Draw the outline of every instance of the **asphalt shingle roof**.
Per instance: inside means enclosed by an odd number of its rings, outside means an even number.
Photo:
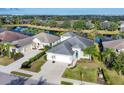
[[[103,46],[108,48],[119,49],[124,49],[124,39],[118,39],[120,40],[115,40],[103,42]]]
[[[21,39],[27,38],[29,36],[15,32],[9,31],[4,31],[0,33],[0,40],[3,42],[10,42]]]
[[[74,51],[73,52],[72,47],[77,48],[77,47],[83,49],[84,49],[89,46],[92,45],[93,45],[93,41],[88,39],[82,38],[78,36],[75,36],[71,38],[67,40],[66,40],[60,44],[54,47],[47,51],[48,52],[50,52],[58,54],[71,55],[73,55]]]
[[[56,36],[46,33],[42,32],[34,36],[26,38],[19,40],[13,41],[12,43],[13,45],[17,45],[21,47],[22,46],[24,46],[32,43],[32,41],[34,38],[38,38],[40,40],[45,43],[52,43],[60,39],[58,36]]]
[[[33,37],[33,38],[37,38],[43,42],[46,43],[52,43],[60,39],[60,37],[50,34],[42,32],[34,36]]]
[[[16,47],[21,47],[32,43],[33,38],[31,37],[27,37],[29,38],[26,38],[18,40],[12,42],[12,44],[18,46]]]

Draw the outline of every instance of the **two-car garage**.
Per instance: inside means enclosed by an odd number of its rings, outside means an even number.
[[[71,64],[73,61],[73,56],[69,55],[58,54],[52,53],[46,53],[47,55],[47,60],[58,62],[63,62],[64,63]]]

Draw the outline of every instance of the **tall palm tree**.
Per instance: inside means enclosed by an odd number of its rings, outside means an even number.
[[[114,50],[109,48],[105,48],[103,52],[101,53],[102,57],[103,58],[101,58],[103,62],[105,62],[109,56],[110,56],[113,51],[114,53]]]
[[[84,48],[84,53],[90,55],[93,59],[94,61],[97,57],[98,60],[100,56],[99,53],[99,51],[97,47],[97,45],[94,45],[89,47],[85,49]]]

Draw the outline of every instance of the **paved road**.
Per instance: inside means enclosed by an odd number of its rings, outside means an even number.
[[[60,84],[61,78],[62,75],[67,67],[67,64],[59,62],[53,63],[49,61],[47,61],[42,67],[40,72],[36,75],[30,78],[25,84],[29,84],[27,85],[32,84],[37,84],[38,80],[43,79],[40,81],[43,81],[47,83],[54,84]],[[31,81],[34,80],[34,82]]]
[[[27,52],[23,55],[25,56],[16,61],[7,66],[3,67],[5,66],[0,66],[0,71],[6,73],[10,73],[11,71],[15,71],[19,69],[20,69],[21,65],[26,61],[30,59],[32,57],[36,55],[40,52],[42,51],[37,50],[33,50],[29,52]]]
[[[73,83],[75,85],[98,85],[98,84],[90,82],[82,81],[82,82],[79,80],[70,79],[66,78],[61,78],[61,81],[64,81]]]

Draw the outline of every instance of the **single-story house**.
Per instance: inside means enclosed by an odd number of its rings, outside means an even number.
[[[24,53],[24,52],[31,51],[33,49],[43,49],[45,45],[46,46],[53,46],[60,42],[60,38],[57,36],[52,35],[47,33],[42,32],[34,36],[19,40],[13,41],[12,43],[13,47],[10,49],[13,51]]]
[[[27,37],[29,38],[25,38],[20,40],[13,41],[12,44],[13,46],[10,47],[10,51],[13,52],[19,52],[24,53],[28,51],[31,51],[32,49],[32,42],[33,38],[31,37]]]
[[[115,40],[103,42],[104,49],[105,48],[110,48],[114,49],[114,50],[119,52],[120,51],[124,51],[124,39],[117,39],[119,40]]]
[[[71,32],[67,32],[62,35],[61,36],[61,41],[63,41],[75,36],[77,36],[75,33]]]
[[[89,59],[92,57],[89,55],[84,54],[83,49],[87,48],[89,46],[93,45],[94,42],[91,40],[81,37],[80,37],[76,35],[76,36],[70,38],[64,41],[58,45],[54,47],[53,47],[49,50],[46,52],[47,57],[47,61],[48,60],[51,62],[61,62],[69,64],[73,64],[75,61],[81,59],[79,58]]]
[[[50,34],[42,32],[34,36],[33,37],[33,48],[36,49],[43,49],[45,45],[46,46],[53,46],[59,43],[60,41],[60,37]]]
[[[0,33],[0,42],[11,42],[16,40],[23,39],[29,37],[29,36],[15,32],[9,31],[4,31]]]

